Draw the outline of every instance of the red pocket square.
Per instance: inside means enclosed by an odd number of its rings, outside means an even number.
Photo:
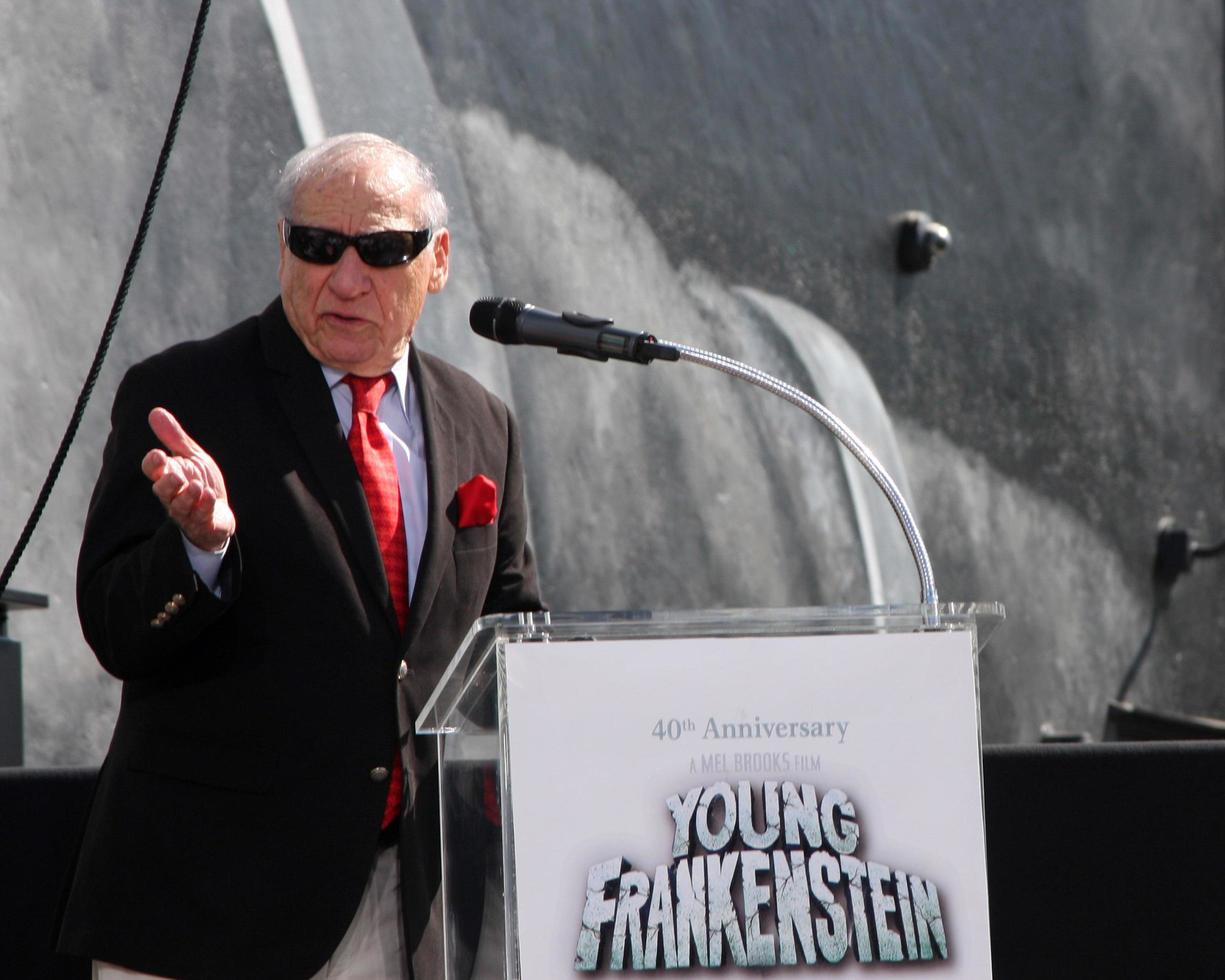
[[[456,494],[458,505],[457,527],[461,529],[492,524],[497,516],[497,486],[491,479],[483,474],[479,474],[457,487]]]

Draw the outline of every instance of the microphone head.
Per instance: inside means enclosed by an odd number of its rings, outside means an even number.
[[[494,325],[498,305],[503,301],[499,298],[491,297],[482,297],[471,306],[469,318],[470,325],[474,332],[487,339],[495,340]]]
[[[478,300],[471,306],[469,320],[471,328],[482,337],[506,344],[520,343],[516,327],[516,319],[527,305],[514,298],[485,297]]]

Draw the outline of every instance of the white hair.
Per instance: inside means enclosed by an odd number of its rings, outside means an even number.
[[[434,230],[445,226],[448,215],[446,203],[431,169],[415,155],[395,142],[371,133],[349,133],[332,137],[298,152],[285,164],[275,189],[275,201],[281,216],[293,220],[292,210],[296,194],[303,184],[318,179],[325,179],[351,170],[357,165],[377,162],[385,165],[389,178],[408,188],[420,188],[418,222]]]

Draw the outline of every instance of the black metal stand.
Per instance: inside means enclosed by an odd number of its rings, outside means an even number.
[[[0,594],[0,766],[22,766],[24,762],[23,733],[23,705],[21,659],[21,645],[7,636],[7,622],[9,611],[48,607],[48,596],[9,589]]]

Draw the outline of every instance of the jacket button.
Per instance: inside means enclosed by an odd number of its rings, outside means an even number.
[[[377,766],[370,770],[370,779],[374,782],[378,783],[386,780],[388,776],[388,768],[381,766]]]
[[[399,665],[397,676],[398,681],[403,681],[406,677],[408,673],[408,667],[406,661],[402,660]]]
[[[179,605],[172,601],[168,601],[164,607],[164,612],[169,615],[177,613],[180,607]]]

